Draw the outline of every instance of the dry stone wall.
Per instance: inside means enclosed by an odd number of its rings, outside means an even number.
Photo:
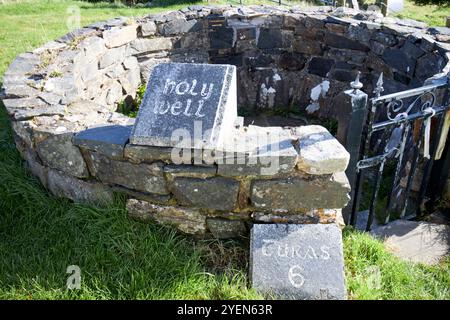
[[[237,124],[231,140],[247,141],[258,149],[259,138],[277,132],[279,151],[254,154],[234,154],[231,161],[207,161],[207,150],[184,150],[182,163],[173,163],[173,148],[132,145],[128,142],[134,120],[117,112],[118,103],[135,98],[138,87],[148,79],[149,72],[161,61],[233,64],[238,68],[238,104],[245,108],[270,108],[296,105],[329,116],[337,116],[346,106],[339,103],[339,96],[358,71],[362,71],[362,80],[369,88],[382,71],[385,75],[387,91],[418,85],[435,74],[449,72],[449,35],[446,29],[428,28],[417,22],[382,18],[373,13],[338,10],[332,12],[326,7],[305,11],[263,7],[248,7],[242,8],[193,6],[186,9],[137,19],[119,18],[93,24],[70,33],[35,50],[19,55],[12,63],[3,78],[2,100],[10,117],[17,147],[32,171],[52,193],[77,201],[99,204],[111,203],[115,191],[128,196],[127,207],[131,216],[173,225],[183,232],[199,235],[210,234],[220,238],[232,237],[246,233],[248,224],[254,222],[305,223],[332,223],[340,221],[340,209],[348,202],[349,184],[344,174],[349,158],[348,152],[321,126],[262,128]],[[263,173],[274,161],[278,161],[277,170]],[[200,153],[202,161],[196,161]]]

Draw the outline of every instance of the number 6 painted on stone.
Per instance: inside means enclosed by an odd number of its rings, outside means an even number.
[[[302,274],[295,272],[295,269],[300,269],[301,272],[301,267],[297,265],[293,265],[289,270],[288,275],[289,280],[291,283],[295,288],[299,288],[303,286],[305,280]],[[295,279],[298,279],[298,281],[295,281]]]

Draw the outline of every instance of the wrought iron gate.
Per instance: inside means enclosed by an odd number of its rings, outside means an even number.
[[[368,201],[368,216],[365,230],[370,231],[374,218],[376,209],[380,210],[378,203],[380,188],[387,163],[391,165],[393,173],[391,186],[382,208],[384,216],[381,223],[388,223],[391,218],[394,207],[399,218],[408,218],[419,215],[425,198],[434,162],[441,157],[446,140],[447,133],[450,102],[450,82],[448,76],[431,81],[422,87],[386,95],[380,95],[383,91],[383,75],[381,74],[374,91],[375,97],[369,100],[369,108],[360,120],[366,119],[365,126],[361,126],[362,131],[361,138],[357,145],[359,156],[353,152],[352,157],[358,157],[353,162],[355,168],[347,172],[353,188],[352,201],[349,207],[351,211],[347,223],[356,225],[364,183],[370,182],[370,192],[365,191],[365,196]],[[411,188],[419,170],[419,165],[422,176],[415,203],[410,205]],[[352,84],[355,96],[361,95],[368,96],[359,90],[362,86],[358,77]],[[448,165],[444,165],[441,174],[447,176],[448,172]]]

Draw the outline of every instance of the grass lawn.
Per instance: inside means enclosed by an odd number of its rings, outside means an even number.
[[[4,107],[0,104],[0,299],[129,299],[247,299],[260,298],[256,293],[248,289],[246,276],[247,250],[230,242],[206,241],[194,241],[167,228],[151,224],[144,224],[130,220],[126,215],[123,199],[117,198],[114,206],[104,209],[72,203],[67,200],[55,198],[46,191],[24,166],[12,140],[10,127]],[[401,262],[388,253],[380,242],[367,235],[348,230],[344,231],[344,249],[349,296],[353,299],[450,299],[450,272],[448,260],[439,266],[429,267]],[[67,6],[76,5],[81,9],[81,25],[100,20],[121,15],[143,15],[153,11],[172,9],[187,5],[179,5],[148,9],[113,8],[108,4],[92,4],[70,1],[33,1],[0,5],[0,78],[16,54],[29,50],[68,32],[66,24]],[[80,265],[83,279],[81,289],[68,292],[65,288],[67,276],[66,269],[69,265]]]
[[[445,26],[445,18],[450,15],[450,1],[448,6],[444,7],[439,7],[435,5],[429,5],[419,6],[415,5],[412,0],[405,0],[404,5],[404,11],[396,15],[401,18],[407,18],[421,21],[425,22],[430,26]]]

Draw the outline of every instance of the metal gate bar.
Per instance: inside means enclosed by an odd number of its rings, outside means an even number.
[[[350,220],[350,225],[356,225],[362,186],[364,178],[364,170],[370,168],[377,169],[369,204],[369,213],[365,231],[370,231],[374,218],[375,209],[386,163],[395,159],[396,165],[391,191],[387,197],[385,223],[389,223],[394,204],[394,200],[403,192],[400,183],[401,174],[404,167],[406,146],[410,138],[414,149],[412,160],[403,197],[400,216],[405,219],[412,184],[418,165],[422,145],[427,150],[431,149],[430,153],[423,156],[428,157],[425,166],[418,198],[418,204],[415,210],[415,216],[420,215],[420,206],[425,198],[431,172],[438,148],[438,143],[443,127],[446,112],[449,108],[449,77],[444,77],[434,83],[413,89],[382,96],[383,88],[383,75],[381,74],[374,91],[375,97],[370,100],[371,106],[366,119],[366,124],[361,136],[361,151],[357,165],[357,169]],[[372,141],[374,134],[379,132],[386,137],[382,153],[374,156],[368,156],[372,150]],[[432,139],[429,135],[432,117],[440,118]],[[445,89],[441,105],[435,106],[437,98],[436,91]],[[422,120],[420,127],[417,143],[414,143],[414,130],[418,120]],[[380,116],[385,107],[387,119],[375,123],[375,119]],[[426,143],[422,144],[425,136],[429,138]],[[412,103],[405,103],[408,99],[412,99]],[[358,78],[354,82],[359,82]]]

